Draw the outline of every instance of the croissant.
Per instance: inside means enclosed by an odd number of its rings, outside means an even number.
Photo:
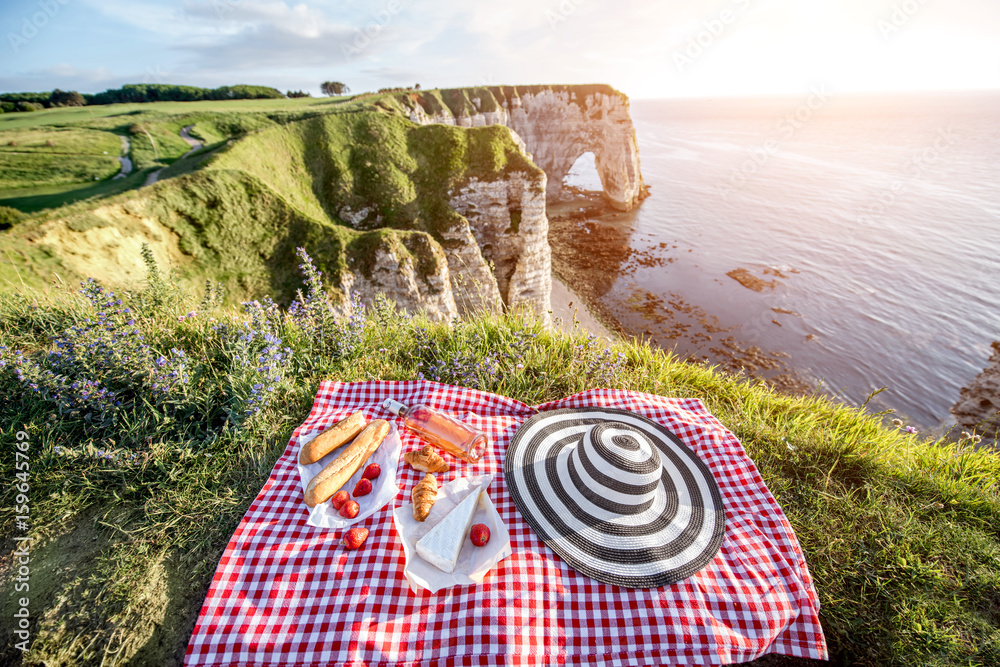
[[[423,522],[429,514],[436,500],[438,488],[437,482],[435,478],[432,474],[428,473],[420,482],[415,485],[411,493],[411,497],[413,505],[413,515],[416,520]]]
[[[408,452],[404,455],[404,460],[417,470],[429,473],[445,472],[449,470],[449,466],[442,456],[429,446],[425,446],[421,449]]]

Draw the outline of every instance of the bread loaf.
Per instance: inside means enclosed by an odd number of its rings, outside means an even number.
[[[342,450],[340,454],[309,482],[305,494],[305,501],[308,506],[313,507],[333,496],[351,477],[378,448],[390,431],[390,424],[384,420],[373,420],[349,445]]]
[[[299,464],[308,465],[318,461],[331,452],[349,442],[354,438],[365,428],[367,421],[362,411],[358,411],[341,420],[302,446],[299,457]]]

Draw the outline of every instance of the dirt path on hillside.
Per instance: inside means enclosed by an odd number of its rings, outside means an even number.
[[[132,172],[133,166],[132,162],[128,155],[130,148],[130,143],[128,137],[120,136],[122,156],[118,158],[121,165],[121,172],[113,177],[113,179],[118,179],[123,178]]]
[[[183,155],[179,159],[183,160],[190,155],[204,146],[203,142],[190,136],[189,131],[194,125],[184,126],[180,131],[179,136],[190,146],[190,150]],[[143,186],[152,185],[158,181],[160,172],[166,167],[163,167],[149,174]]]
[[[179,133],[181,138],[187,143],[188,143],[191,148],[188,152],[183,155],[181,160],[200,148],[204,145],[201,141],[190,136],[189,131],[194,125],[190,125],[182,128]]]

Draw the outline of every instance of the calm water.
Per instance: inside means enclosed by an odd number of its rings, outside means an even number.
[[[603,298],[621,309],[627,325],[640,331],[650,320],[624,307],[648,293],[694,303],[732,329],[738,341],[789,354],[788,365],[846,402],[857,405],[876,387],[889,388],[871,403],[878,409],[894,409],[924,429],[950,423],[949,409],[963,386],[986,365],[990,342],[1000,338],[1000,94],[878,97],[806,96],[797,99],[672,101],[637,101],[632,104],[645,180],[653,193],[636,212],[620,219],[631,247],[665,260],[625,271]],[[725,274],[738,268],[778,284],[761,292],[749,290]],[[706,354],[710,344],[662,341],[688,354]]]

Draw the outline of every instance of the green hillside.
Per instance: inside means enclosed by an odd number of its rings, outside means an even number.
[[[161,102],[54,108],[36,112],[0,114],[0,162],[7,170],[18,175],[18,179],[0,183],[0,205],[10,206],[32,213],[80,201],[107,197],[142,186],[150,172],[175,164],[190,148],[178,135],[181,128],[192,125],[191,135],[216,149],[224,142],[264,128],[341,109],[351,98],[318,99],[298,98],[294,99],[218,100],[195,102]],[[119,172],[120,137],[128,138],[131,145],[128,153],[136,169],[127,184],[111,178]],[[21,147],[40,144],[61,156],[58,161],[40,162],[38,154],[26,155]],[[87,169],[104,151],[109,151],[102,170]],[[44,146],[48,142],[56,143],[54,147]],[[87,141],[75,140],[87,136]]]
[[[207,163],[193,164],[194,156],[178,163],[189,148],[179,135],[181,128],[190,127],[191,135],[206,144],[206,151],[217,150],[229,142],[237,143],[265,129],[288,126],[302,120],[368,110],[382,114],[383,121],[391,116],[408,117],[417,106],[430,115],[443,112],[455,116],[493,111],[504,104],[512,106],[522,94],[553,90],[581,104],[590,93],[621,95],[608,85],[598,84],[586,86],[497,86],[425,91],[401,91],[341,98],[237,99],[183,102],[175,101],[53,108],[31,113],[0,114],[0,163],[9,177],[0,181],[0,206],[10,206],[32,214],[78,202],[105,198],[141,187],[150,173],[161,168],[160,178],[187,173]],[[286,159],[285,152],[293,149],[295,160],[305,152],[288,145],[273,155],[252,146],[243,146],[242,154],[265,158],[255,165],[264,171],[276,171],[271,162]],[[122,136],[130,141],[129,154],[136,170],[129,179],[114,179]],[[59,160],[44,161],[35,151],[30,154],[22,148],[39,144],[63,156]],[[368,123],[368,129],[359,132],[358,138],[396,132],[393,128],[373,129],[378,123]],[[308,129],[290,129],[285,138],[309,142]],[[291,185],[287,192],[303,189],[301,185]],[[309,159],[319,156],[314,145]],[[328,143],[336,150],[336,138]],[[355,170],[364,165],[348,165]]]
[[[167,117],[144,123],[157,138],[190,125],[207,140],[223,135],[235,137],[189,159],[191,171],[147,187],[39,213],[7,232],[11,256],[3,274],[8,288],[24,280],[35,286],[52,279],[53,270],[65,281],[93,275],[117,284],[143,274],[135,249],[148,242],[159,260],[176,268],[182,281],[194,285],[210,279],[224,283],[232,300],[270,292],[286,303],[294,293],[286,276],[297,271],[292,249],[301,245],[315,255],[331,284],[336,286],[347,263],[364,271],[374,248],[391,246],[405,255],[424,254],[413,259],[419,267],[440,254],[441,232],[460,219],[447,203],[447,191],[474,176],[489,179],[517,170],[538,176],[542,173],[522,154],[505,128],[493,126],[468,129],[446,126],[419,126],[394,113],[356,110],[279,123],[270,116],[207,112]],[[130,134],[138,167],[155,165],[149,142],[138,132]],[[343,211],[368,213],[347,225],[340,217]],[[182,149],[166,141],[156,141],[161,151]],[[430,234],[430,244],[411,240],[421,234]]]

